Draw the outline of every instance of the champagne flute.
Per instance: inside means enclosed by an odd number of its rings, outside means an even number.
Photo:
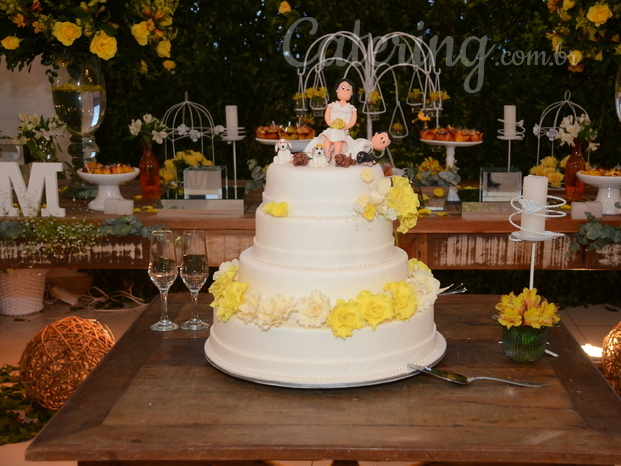
[[[187,330],[199,330],[208,328],[209,324],[203,321],[198,318],[198,296],[199,292],[204,285],[208,277],[209,273],[207,262],[207,254],[205,236],[204,231],[193,230],[183,231],[182,246],[183,256],[180,271],[180,275],[184,283],[191,293],[192,301],[192,307],[191,316],[189,320],[181,324],[181,328]]]
[[[161,316],[159,321],[151,326],[151,330],[162,331],[176,330],[179,326],[171,321],[168,316],[168,290],[174,282],[178,274],[178,268],[176,257],[174,238],[172,231],[166,230],[161,230],[157,231],[153,231],[150,237],[150,258],[148,272],[151,279],[160,291],[161,301]]]

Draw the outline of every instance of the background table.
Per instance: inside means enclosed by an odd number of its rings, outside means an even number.
[[[530,269],[531,244],[527,242],[517,243],[509,240],[509,234],[516,230],[503,215],[473,220],[457,215],[441,217],[433,215],[419,219],[418,225],[405,235],[397,234],[398,243],[409,255],[425,262],[433,269]],[[179,234],[185,229],[200,229],[206,232],[210,267],[217,267],[223,262],[238,258],[241,252],[252,245],[255,232],[255,212],[261,202],[261,192],[253,191],[246,198],[246,211],[242,214],[217,214],[204,211],[185,211],[181,209],[162,209],[155,213],[139,213],[135,216],[145,225],[163,225]],[[107,237],[103,245],[95,248],[80,257],[72,257],[67,264],[53,264],[45,257],[23,257],[18,244],[0,243],[0,268],[33,267],[94,268],[148,268],[148,241],[138,235],[119,238]],[[547,220],[546,229],[567,234],[565,237],[537,244],[537,269],[612,270],[621,268],[621,244],[607,246],[598,252],[588,252],[583,249],[574,256],[567,255],[572,237],[586,221],[567,218]],[[98,224],[106,219],[118,217],[88,210],[86,201],[73,201],[62,199],[61,206],[67,208],[67,222],[74,218],[87,218]],[[136,180],[121,187],[123,195],[128,199],[139,192]],[[621,226],[621,215],[603,217],[603,221],[614,226]],[[140,200],[135,205],[155,205],[157,201]]]
[[[203,346],[209,331],[160,333],[148,330],[159,315],[159,301],[154,301],[29,447],[25,455],[27,460],[78,460],[81,465],[111,464],[124,466],[127,461],[170,461],[171,465],[183,460],[195,465],[226,461],[289,460],[339,460],[531,463],[621,464],[621,400],[563,326],[550,331],[550,349],[559,354],[558,358],[547,356],[532,364],[517,364],[507,358],[498,343],[502,329],[491,319],[498,296],[460,295],[441,297],[436,306],[436,324],[448,343],[447,355],[436,367],[452,369],[467,375],[487,375],[547,383],[546,388],[532,389],[483,380],[464,387],[420,374],[405,380],[377,386],[332,390],[298,390],[260,385],[227,376],[205,362]],[[171,295],[171,317],[179,323],[188,317],[190,309],[189,293]],[[201,295],[203,314],[207,313],[206,297]]]

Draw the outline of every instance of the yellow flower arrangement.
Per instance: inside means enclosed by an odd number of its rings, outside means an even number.
[[[531,168],[529,174],[539,176],[544,176],[548,178],[548,182],[551,187],[560,188],[564,179],[564,175],[561,171],[564,167],[568,157],[566,157],[560,162],[553,156],[548,156],[541,160],[540,164]]]
[[[166,160],[160,170],[160,178],[163,184],[169,188],[169,190],[178,194],[183,194],[183,189],[181,182],[183,179],[183,171],[187,168],[193,166],[213,166],[213,162],[205,158],[202,153],[192,150],[178,151],[174,158]]]
[[[547,38],[551,41],[552,49],[556,51],[562,50],[568,54],[568,69],[574,72],[580,72],[584,70],[585,62],[606,66],[611,61],[621,65],[621,3],[598,0],[548,0],[548,8],[553,31],[547,34]]]
[[[496,305],[496,309],[501,312],[497,320],[502,325],[508,328],[515,326],[526,326],[535,328],[552,327],[556,325],[560,322],[560,318],[557,306],[538,295],[536,288],[524,288],[522,293],[516,296],[512,292],[508,295],[502,296],[501,302]]]
[[[173,19],[179,0],[131,0],[125,1],[91,0],[78,2],[67,0],[8,0],[0,2],[0,57],[5,57],[7,69],[22,68],[29,65],[37,58],[46,66],[53,65],[55,58],[62,55],[72,65],[88,59],[100,59],[131,74],[142,74],[140,63],[159,57],[169,57],[170,40],[175,36],[172,27]]]

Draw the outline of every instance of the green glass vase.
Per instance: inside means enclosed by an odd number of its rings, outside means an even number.
[[[513,360],[519,363],[527,363],[536,361],[542,357],[546,348],[548,333],[550,327],[535,328],[527,326],[513,326],[509,328],[503,326],[503,338],[502,345],[506,355]]]

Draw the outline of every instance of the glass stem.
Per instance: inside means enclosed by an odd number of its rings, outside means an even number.
[[[190,321],[195,322],[199,320],[198,317],[198,291],[191,291],[192,304],[192,308]]]
[[[163,321],[169,321],[168,312],[168,304],[167,300],[168,294],[168,289],[160,289],[161,303],[161,316],[160,320]]]

